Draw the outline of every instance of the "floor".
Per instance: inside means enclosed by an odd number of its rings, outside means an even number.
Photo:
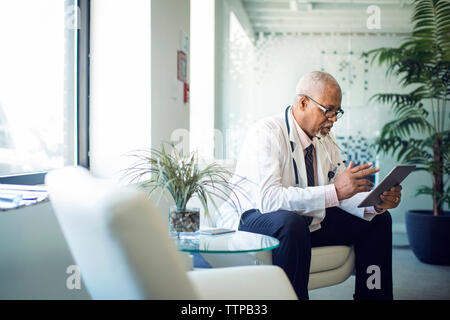
[[[419,261],[409,247],[409,243],[406,234],[398,233],[400,234],[393,234],[393,272],[394,300],[450,300],[450,266],[443,266],[426,264]],[[309,291],[310,300],[352,300],[354,291],[355,277],[352,276],[344,282],[334,286]],[[212,267],[199,255],[194,255],[194,266],[204,268]]]
[[[409,248],[407,244],[399,244],[394,247],[393,252],[393,271],[394,299],[399,300],[450,300],[450,266],[445,266],[431,265],[420,262]],[[312,290],[309,292],[310,300],[353,300],[355,277],[352,276],[340,285]],[[401,243],[401,241],[396,242]]]

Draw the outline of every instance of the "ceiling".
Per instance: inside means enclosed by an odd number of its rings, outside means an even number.
[[[310,0],[240,0],[255,33],[264,32],[300,33],[307,32],[336,32],[393,33],[407,33],[411,31],[412,27],[410,20],[412,12],[412,0]],[[379,28],[376,28],[376,16],[379,11]],[[368,19],[370,28],[367,23]]]

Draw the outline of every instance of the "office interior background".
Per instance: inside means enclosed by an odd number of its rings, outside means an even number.
[[[129,166],[132,160],[124,155],[133,150],[152,147],[159,148],[162,141],[175,141],[190,150],[197,150],[204,159],[236,160],[246,131],[252,123],[264,116],[280,112],[293,101],[297,80],[308,71],[322,70],[332,74],[341,85],[343,92],[342,104],[345,114],[334,126],[334,133],[350,152],[360,145],[360,158],[365,154],[380,167],[377,182],[397,164],[392,157],[377,153],[370,146],[379,135],[382,125],[394,118],[390,107],[370,100],[371,95],[383,92],[406,92],[395,77],[386,77],[386,67],[371,62],[363,53],[374,48],[398,46],[410,33],[413,2],[405,0],[320,0],[315,1],[263,0],[94,0],[88,1],[64,0],[0,0],[0,175],[14,177],[18,175],[41,174],[50,170],[78,163],[81,158],[88,162],[90,170],[95,176],[119,181],[121,171]],[[72,259],[49,202],[18,209],[0,212],[0,299],[90,299],[86,290],[69,290],[65,287],[66,269]],[[404,212],[413,209],[432,208],[431,196],[415,196],[416,185],[432,183],[429,173],[416,172],[403,183],[403,198],[399,207],[392,210],[394,246],[408,250]],[[76,40],[87,25],[82,18],[83,3],[90,5],[89,28],[85,42]],[[450,298],[450,269],[442,267],[443,294],[437,298]],[[178,50],[186,54],[186,80],[179,80]],[[84,61],[78,49],[87,45],[90,53]],[[82,61],[90,66],[84,74],[77,71]],[[161,204],[161,212],[167,212],[168,204]],[[85,76],[84,87],[75,85]]]

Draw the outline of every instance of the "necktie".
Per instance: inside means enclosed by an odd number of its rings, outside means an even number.
[[[308,186],[314,186],[315,184],[314,173],[313,156],[313,152],[314,148],[313,144],[310,144],[306,149],[305,161],[306,169],[307,174]]]

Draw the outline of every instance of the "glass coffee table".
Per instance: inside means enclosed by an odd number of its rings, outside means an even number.
[[[174,239],[175,244],[179,251],[189,253],[198,253],[213,267],[227,267],[254,264],[272,264],[272,250],[279,246],[279,240],[275,238],[261,234],[242,231],[235,231],[235,232],[217,235],[199,235],[194,239]]]

